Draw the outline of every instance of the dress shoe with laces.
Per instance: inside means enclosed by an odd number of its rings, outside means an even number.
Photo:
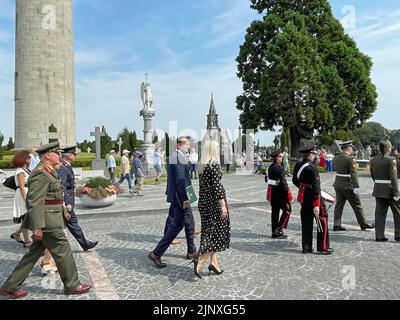
[[[71,292],[65,292],[65,295],[78,295],[87,293],[92,287],[91,285],[85,284],[81,284]]]
[[[303,249],[302,252],[304,254],[312,253],[315,251],[312,249]]]
[[[86,252],[92,249],[98,245],[98,241],[94,241],[96,242],[90,242],[89,246],[87,246],[86,248],[82,249]]]
[[[339,226],[334,226],[333,229],[333,231],[346,231],[346,228]]]
[[[148,258],[153,261],[155,265],[159,268],[166,268],[167,266],[168,265],[162,262],[160,257],[156,256],[153,252],[151,252],[148,254]]]
[[[8,291],[5,289],[0,289],[0,295],[2,296],[9,297],[13,299],[19,299],[25,297],[28,293],[25,291],[20,290]]]
[[[366,224],[362,226],[361,225],[361,230],[364,231],[368,229],[373,229],[375,228],[374,224]]]
[[[385,237],[386,238],[376,238],[376,241],[379,242],[387,242],[389,239]]]

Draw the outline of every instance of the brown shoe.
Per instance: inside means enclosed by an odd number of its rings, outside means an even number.
[[[70,293],[65,293],[66,295],[70,295],[74,294],[78,295],[87,293],[92,287],[91,285],[85,284],[81,284]]]
[[[192,253],[187,253],[186,258],[187,260],[191,260],[195,258],[197,255],[198,257],[198,253],[196,252]]]
[[[18,290],[12,291],[8,291],[4,289],[0,289],[0,295],[4,296],[8,296],[12,298],[13,299],[19,299],[24,297],[28,294],[27,293],[26,291]]]
[[[158,268],[166,268],[167,266],[166,264],[162,262],[160,257],[156,256],[153,252],[151,252],[148,254],[148,258],[153,261]]]
[[[180,244],[182,241],[177,239],[174,239],[171,244],[174,245]]]

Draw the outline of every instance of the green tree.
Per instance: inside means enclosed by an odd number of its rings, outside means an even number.
[[[140,148],[143,143],[143,142],[137,139],[137,135],[135,131],[132,132],[127,129],[129,128],[124,128],[121,133],[120,132],[117,139],[118,141],[120,137],[121,138],[123,143],[121,147],[122,150],[126,149],[131,151],[135,151]],[[121,152],[121,150],[118,151]]]
[[[11,150],[14,149],[14,143],[12,137],[10,137],[6,147],[7,150]]]
[[[396,130],[394,130],[390,131],[390,139],[394,147],[399,148],[400,146],[400,129]]]
[[[106,135],[101,137],[101,142],[100,140],[101,148],[101,155],[104,159],[113,147],[113,142],[111,137],[104,131],[105,134]],[[91,152],[96,152],[95,143],[94,141],[94,148],[92,148],[93,151]]]
[[[372,63],[370,58],[359,51],[353,39],[346,34],[339,21],[333,15],[328,0],[251,0],[251,7],[263,15],[263,21],[254,21],[249,28],[237,59],[238,65],[238,76],[243,82],[243,94],[237,98],[237,108],[241,111],[240,120],[243,126],[257,130],[272,130],[279,125],[289,129],[291,141],[291,155],[296,157],[301,139],[312,139],[316,131],[323,134],[342,129],[352,130],[364,123],[376,109],[377,103],[376,89],[370,79]]]
[[[317,143],[320,146],[326,147],[328,148],[332,146],[332,145],[335,140],[347,141],[351,140],[355,143],[359,142],[361,140],[353,133],[355,132],[340,129],[336,131],[327,133],[322,135],[319,135],[316,137]]]
[[[379,143],[380,140],[384,139],[386,135],[388,135],[389,131],[379,123],[375,122],[368,122],[360,128],[354,131],[354,134],[359,138],[361,143],[364,145],[368,145],[375,144]]]
[[[281,136],[281,149],[283,150],[287,147],[290,154],[291,147],[291,143],[290,132],[289,128],[283,128]]]

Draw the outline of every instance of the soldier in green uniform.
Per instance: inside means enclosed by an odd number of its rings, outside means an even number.
[[[41,158],[41,162],[31,174],[28,183],[27,207],[28,211],[22,225],[33,232],[33,244],[8,279],[3,285],[0,290],[0,295],[7,296],[16,299],[26,296],[28,292],[20,290],[21,285],[26,279],[36,263],[43,254],[46,249],[50,251],[56,263],[59,274],[64,284],[64,294],[80,294],[88,292],[92,286],[81,284],[78,278],[78,273],[75,261],[68,241],[63,231],[64,227],[64,214],[66,219],[69,218],[63,202],[64,197],[63,192],[63,188],[54,168],[60,164],[59,149],[59,144],[56,142],[44,146],[37,150]]]
[[[341,219],[346,201],[349,201],[355,213],[358,222],[362,230],[373,229],[373,225],[367,223],[365,217],[359,196],[360,190],[357,171],[358,167],[357,162],[353,156],[353,148],[352,141],[348,141],[341,144],[342,153],[333,160],[333,165],[336,170],[336,177],[334,185],[337,200],[334,213],[334,224],[333,231],[345,231],[346,229],[341,226]]]
[[[373,195],[376,199],[375,223],[376,237],[376,241],[389,241],[385,236],[385,226],[388,209],[390,207],[393,213],[395,229],[395,241],[400,241],[400,206],[399,202],[400,198],[400,194],[398,185],[397,168],[396,159],[390,156],[392,149],[391,141],[381,141],[379,145],[380,151],[381,154],[373,158],[371,161],[370,169],[372,178],[375,184],[374,187]]]

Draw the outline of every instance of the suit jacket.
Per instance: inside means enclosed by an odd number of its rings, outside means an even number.
[[[177,202],[177,195],[182,203],[189,200],[186,192],[186,188],[191,185],[190,169],[190,165],[188,161],[184,155],[179,151],[175,151],[171,156],[169,160],[168,167],[168,176],[166,193],[167,197],[167,202],[172,204]]]
[[[298,173],[303,166],[309,161],[306,160],[297,162],[295,166],[293,174],[293,182],[296,187],[300,188],[301,184],[310,185],[312,188],[306,188],[304,194],[304,201],[302,206],[306,206],[310,207],[314,206],[314,202],[318,199],[321,192],[320,177],[319,172],[316,166],[311,163],[302,171],[300,177],[298,177]]]
[[[75,178],[73,170],[71,165],[64,160],[62,158],[61,163],[62,161],[63,165],[58,171],[57,169],[57,173],[61,180],[64,188],[64,201],[66,205],[70,205],[75,206]]]

